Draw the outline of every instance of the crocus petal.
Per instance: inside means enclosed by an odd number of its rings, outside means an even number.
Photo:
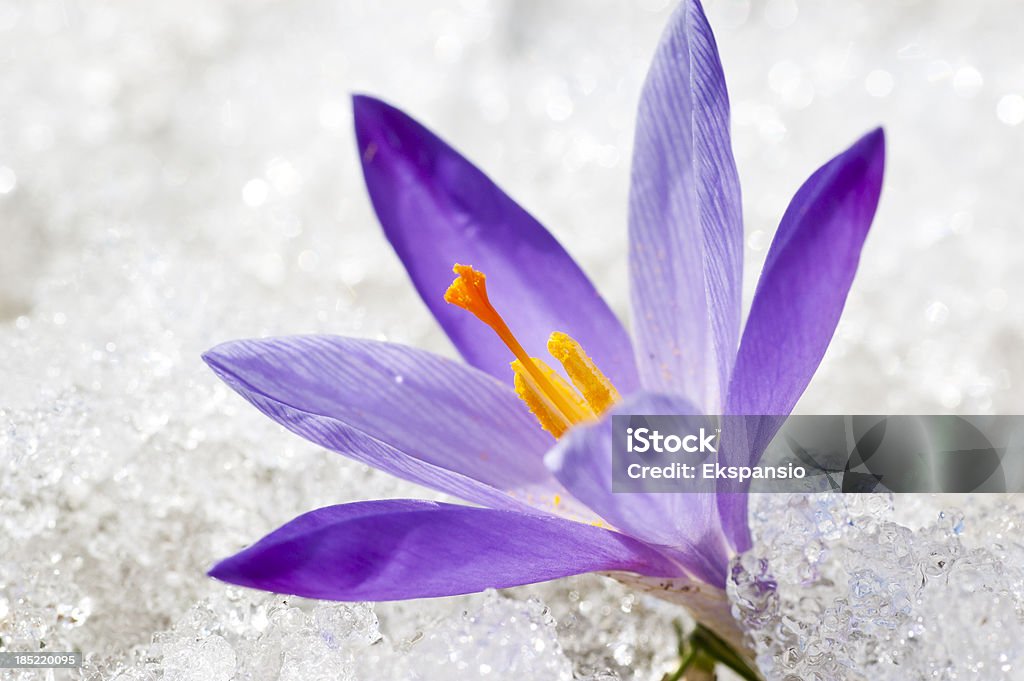
[[[558,479],[573,496],[614,527],[647,543],[672,548],[672,556],[685,567],[690,574],[716,586],[724,587],[729,557],[719,525],[715,495],[712,488],[708,493],[639,493],[613,492],[612,416],[617,414],[654,415],[701,414],[695,406],[683,399],[639,392],[622,403],[600,422],[576,427],[567,434],[546,457],[546,462]]]
[[[884,165],[884,133],[878,128],[817,170],[798,190],[787,210],[771,246],[754,297],[738,354],[726,408],[732,414],[789,414],[817,368],[838,323],[880,195]]]
[[[642,384],[651,391],[684,394],[708,413],[718,413],[736,347],[740,318],[742,263],[742,222],[740,188],[729,135],[729,101],[715,40],[698,0],[685,0],[675,12],[661,40],[642,91],[638,115],[629,202],[630,256],[635,343]]]
[[[832,337],[841,314],[880,195],[884,166],[884,134],[880,128],[859,139],[853,146],[821,167],[798,190],[785,214],[770,249],[757,288],[734,369],[727,402],[727,413],[763,415],[758,421],[748,421],[748,433],[734,435],[743,445],[730,447],[722,453],[731,465],[749,465],[757,460],[810,381]],[[720,497],[720,511],[725,531],[736,550],[745,550],[751,544],[747,524],[747,496],[741,488]]]
[[[392,474],[474,502],[497,507],[522,507],[503,490],[524,499],[532,494],[554,495],[563,491],[544,466],[542,457],[550,442],[512,391],[489,375],[462,364],[414,348],[371,340],[328,336],[292,337],[234,341],[220,345],[204,354],[204,359],[227,384],[266,414],[294,432],[322,446]]]
[[[455,595],[538,582],[592,571],[628,571],[650,576],[674,576],[680,570],[652,548],[615,532],[556,518],[414,500],[386,500],[325,507],[300,516],[247,549],[215,566],[209,574],[223,581],[264,590],[321,599],[352,601],[377,601]]]
[[[752,539],[748,522],[748,514],[749,498],[748,494],[749,482],[739,483],[726,482],[722,487],[717,496],[717,507],[721,530],[733,552],[742,553],[749,550],[752,546]]]
[[[503,380],[510,379],[510,353],[493,332],[467,312],[445,303],[442,297],[453,278],[452,267],[455,262],[471,265],[488,276],[487,285],[490,298],[529,353],[541,354],[551,331],[560,330],[577,339],[620,390],[631,391],[638,384],[631,345],[624,328],[576,263],[545,228],[501,190],[484,173],[422,125],[394,107],[368,96],[354,97],[355,126],[367,188],[384,231],[407,270],[419,294],[462,355],[471,364]]]

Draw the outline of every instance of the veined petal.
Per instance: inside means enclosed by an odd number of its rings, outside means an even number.
[[[575,262],[547,230],[492,182],[484,173],[422,125],[394,107],[365,95],[353,98],[356,132],[367,188],[386,235],[405,266],[419,294],[461,354],[471,364],[503,380],[511,379],[509,351],[493,333],[470,315],[444,302],[443,297],[452,279],[452,265],[458,261],[488,274],[488,291],[492,301],[529,352],[541,352],[551,331],[561,330],[578,340],[619,389],[629,392],[638,384],[630,341],[622,325]]]
[[[603,529],[556,518],[414,500],[386,500],[325,507],[300,516],[238,554],[219,563],[210,571],[212,577],[243,586],[313,598],[349,601],[378,601],[455,595],[533,583],[581,573],[599,571],[626,571],[651,576],[675,576],[680,570],[658,552],[631,538]]]
[[[673,15],[659,45],[641,94],[632,169],[629,215],[633,318],[637,359],[643,386],[652,391],[685,395],[706,413],[719,412],[736,348],[740,318],[743,243],[740,186],[731,147],[728,96],[715,40],[698,0],[685,0]]]
[[[879,199],[883,177],[885,151],[884,134],[880,128],[869,133],[816,171],[798,190],[786,212],[772,244],[757,287],[732,376],[726,409],[729,414],[765,415],[758,423],[750,422],[745,447],[731,447],[726,453],[730,465],[748,465],[757,460],[812,378],[831,339],[843,309]],[[725,495],[721,513],[726,531],[736,548],[744,551],[750,544],[745,493]]]
[[[695,577],[719,587],[724,587],[729,558],[725,540],[720,529],[714,488],[706,493],[629,493],[612,491],[613,459],[612,416],[617,414],[640,415],[696,415],[701,413],[695,406],[683,399],[640,392],[625,400],[598,423],[578,426],[568,433],[545,458],[546,462],[556,477],[573,496],[614,527],[649,544],[663,547]]]
[[[498,507],[520,508],[535,495],[550,497],[563,491],[544,466],[542,457],[550,442],[509,387],[473,368],[414,348],[371,340],[328,336],[298,336],[227,342],[207,352],[203,358],[226,383],[276,422],[317,444],[397,476],[478,503]]]
[[[736,362],[727,404],[729,414],[789,414],[816,370],[836,328],[859,261],[861,250],[876,210],[882,185],[885,152],[884,135],[880,128],[868,134],[816,171],[798,190],[784,216],[769,251],[756,291]]]

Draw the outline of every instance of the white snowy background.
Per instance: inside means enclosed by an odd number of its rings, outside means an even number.
[[[88,656],[81,678],[186,681],[301,679],[657,679],[673,666],[675,610],[594,576],[464,598],[377,605],[323,605],[229,588],[204,577],[207,567],[301,512],[334,502],[431,494],[310,445],[273,424],[220,384],[198,358],[204,348],[238,337],[318,332],[361,335],[452,353],[382,237],[364,190],[351,130],[350,93],[367,91],[405,108],[453,143],[544,222],[579,260],[623,319],[628,315],[625,215],[634,110],[645,68],[671,7],[665,0],[349,0],[128,2],[91,0],[0,0],[0,650],[81,650]],[[843,320],[821,369],[798,407],[804,413],[1021,413],[1024,408],[1024,230],[1020,207],[1024,182],[1024,5],[1011,1],[715,0],[706,8],[717,35],[733,104],[733,139],[744,190],[747,301],[780,214],[803,178],[865,131],[881,123],[888,134],[888,165],[882,201]],[[938,512],[949,500],[920,498],[823,511],[814,501],[773,498],[756,517],[760,555],[773,556],[782,597],[749,626],[772,634],[758,644],[764,670],[774,678],[924,678],[1021,678],[1021,518],[996,502],[958,499],[967,516]],[[78,672],[0,672],[2,678],[78,678]],[[786,649],[780,626],[801,642]],[[877,566],[867,577],[849,566]]]

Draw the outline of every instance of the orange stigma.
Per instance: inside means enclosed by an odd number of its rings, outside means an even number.
[[[527,405],[542,427],[557,438],[577,423],[593,419],[620,400],[617,390],[583,350],[579,343],[566,334],[559,332],[552,333],[547,344],[549,353],[561,363],[573,385],[569,385],[560,375],[539,358],[529,356],[490,301],[487,294],[485,274],[466,265],[456,264],[453,269],[457,276],[444,295],[445,301],[470,312],[493,330],[509,349],[515,358],[511,365],[516,393]]]

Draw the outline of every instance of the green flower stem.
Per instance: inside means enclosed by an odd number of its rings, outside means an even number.
[[[697,656],[697,652],[696,649],[691,648],[681,659],[680,665],[675,672],[672,673],[663,677],[663,681],[679,681],[693,664]]]
[[[704,679],[714,679],[714,665],[721,664],[728,667],[746,681],[762,681],[762,677],[750,664],[747,660],[713,632],[699,624],[687,637],[683,635],[681,625],[675,621],[674,626],[679,637],[680,666],[673,672],[664,676],[662,681],[676,681]]]

